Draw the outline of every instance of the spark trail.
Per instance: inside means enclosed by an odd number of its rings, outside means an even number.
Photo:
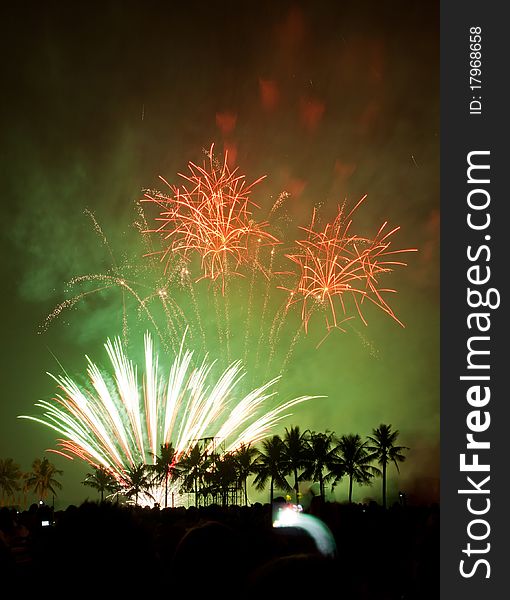
[[[222,280],[222,293],[227,275],[242,275],[240,268],[250,263],[256,244],[273,246],[281,242],[267,230],[269,223],[265,221],[257,222],[253,217],[253,210],[259,207],[249,198],[253,188],[264,179],[264,176],[247,185],[245,175],[238,174],[238,169],[230,170],[226,156],[220,168],[214,160],[212,146],[206,162],[201,166],[188,162],[189,175],[179,174],[185,182],[180,186],[171,185],[164,178],[160,179],[170,188],[170,195],[145,193],[145,201],[157,204],[161,211],[156,219],[161,225],[148,231],[161,235],[164,247],[159,253],[165,264],[175,252],[187,259],[195,253],[200,257],[201,269],[199,279]]]
[[[217,443],[224,443],[227,452],[234,450],[243,444],[255,444],[266,436],[280,421],[288,416],[291,408],[317,396],[301,396],[282,403],[277,402],[274,388],[281,378],[276,377],[244,394],[240,393],[242,381],[245,375],[241,361],[235,361],[222,372],[216,374],[215,362],[208,359],[195,360],[194,351],[187,349],[185,337],[167,372],[161,367],[151,336],[146,333],[144,345],[144,375],[140,378],[137,366],[127,356],[119,338],[104,345],[112,367],[111,373],[105,372],[88,358],[88,384],[82,386],[66,374],[52,377],[61,389],[52,401],[40,401],[35,405],[43,410],[42,416],[19,416],[53,428],[61,437],[55,451],[68,458],[77,457],[96,467],[102,466],[115,477],[121,486],[127,486],[126,474],[130,468],[140,464],[153,464],[162,444],[171,443],[176,450],[178,458],[188,455],[199,438],[214,437]]]
[[[383,223],[373,238],[351,233],[352,216],[366,198],[364,195],[351,211],[345,216],[343,206],[339,207],[337,217],[321,229],[316,223],[317,217],[315,209],[309,226],[299,228],[306,232],[306,238],[295,241],[298,249],[292,254],[286,254],[287,258],[297,265],[297,273],[293,273],[298,283],[292,288],[285,288],[289,293],[287,310],[294,304],[301,303],[301,317],[306,333],[313,310],[320,309],[329,314],[331,322],[326,315],[326,326],[329,333],[333,328],[341,329],[340,325],[346,319],[352,318],[347,301],[352,300],[354,311],[366,326],[367,322],[361,308],[365,301],[369,301],[382,310],[403,327],[403,325],[382,295],[388,293],[397,293],[394,289],[380,287],[380,276],[393,272],[395,266],[407,266],[404,262],[392,259],[396,255],[417,250],[414,248],[391,250],[392,237],[400,228],[396,227],[387,232],[387,222]],[[344,317],[339,320],[337,313],[339,307]]]

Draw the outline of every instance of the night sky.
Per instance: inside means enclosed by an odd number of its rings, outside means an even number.
[[[121,334],[119,295],[112,292],[84,302],[51,323],[47,331],[38,333],[46,317],[66,297],[66,284],[73,276],[107,271],[112,261],[83,210],[93,211],[120,261],[143,260],[138,231],[133,226],[136,204],[145,188],[161,188],[158,174],[175,184],[189,161],[201,163],[212,142],[251,180],[267,175],[254,194],[264,216],[280,192],[289,192],[281,218],[287,251],[316,206],[326,220],[346,198],[351,207],[365,193],[369,197],[356,216],[360,230],[375,232],[383,221],[403,227],[394,239],[396,247],[416,247],[420,252],[405,256],[409,266],[395,271],[388,282],[399,291],[390,301],[405,330],[378,309],[367,310],[368,328],[358,320],[341,333],[335,330],[317,350],[325,322],[312,319],[310,334],[299,341],[278,391],[282,400],[307,393],[328,396],[299,407],[284,425],[365,435],[381,423],[390,423],[401,432],[400,443],[412,448],[397,480],[391,468],[390,494],[401,488],[417,501],[438,501],[439,485],[439,28],[436,2],[267,2],[165,3],[164,2],[19,3],[3,14],[2,184],[2,391],[0,406],[0,457],[12,457],[26,470],[48,448],[56,447],[52,430],[15,418],[21,414],[39,414],[33,403],[52,397],[57,388],[46,372],[60,372],[55,356],[71,375],[85,372],[85,354],[105,364],[104,340]],[[94,493],[80,484],[88,467],[48,455],[65,473],[58,505],[80,502]],[[380,481],[371,488],[354,488],[354,500],[380,496]],[[298,323],[295,312],[281,343],[288,346]],[[138,347],[146,324],[135,325],[129,342]],[[269,310],[286,296],[274,291]],[[239,295],[232,299],[233,310],[247,300]],[[345,499],[346,485],[337,489],[337,498]],[[244,340],[233,343],[233,353],[244,344]]]

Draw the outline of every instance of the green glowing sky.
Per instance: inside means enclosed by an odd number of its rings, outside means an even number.
[[[412,449],[398,479],[390,480],[390,493],[403,488],[418,501],[438,500],[439,457],[439,167],[438,14],[434,3],[394,2],[390,8],[379,2],[326,2],[196,3],[141,3],[110,2],[75,6],[36,4],[27,12],[14,8],[6,17],[2,52],[6,60],[2,117],[4,182],[2,231],[3,391],[0,426],[0,456],[16,458],[24,470],[56,442],[52,432],[15,416],[35,413],[34,401],[51,398],[56,389],[46,371],[58,372],[54,354],[71,375],[84,372],[85,354],[106,364],[103,341],[121,333],[121,295],[114,291],[92,297],[53,322],[45,333],[38,334],[39,325],[66,295],[65,284],[75,275],[104,272],[112,265],[108,251],[95,233],[83,210],[93,211],[111,243],[118,264],[143,261],[139,234],[132,225],[142,188],[161,188],[158,174],[175,183],[189,160],[202,162],[204,149],[214,142],[218,151],[226,149],[250,180],[267,175],[254,194],[264,219],[274,199],[284,190],[291,194],[277,220],[288,250],[317,205],[325,219],[334,216],[338,202],[355,203],[365,192],[369,197],[355,219],[360,231],[373,234],[383,221],[403,227],[394,240],[397,247],[418,247],[419,253],[407,256],[409,267],[395,271],[387,283],[399,290],[390,303],[407,328],[403,329],[378,309],[367,309],[368,327],[356,320],[315,348],[325,334],[323,319],[312,319],[309,335],[298,340],[279,389],[282,398],[310,393],[328,397],[299,407],[285,425],[365,435],[384,421],[401,430],[401,442]],[[229,300],[232,358],[244,358],[246,323],[239,315],[247,309],[247,281],[233,283]],[[60,505],[93,496],[80,483],[88,468],[54,456],[53,460],[65,473]],[[263,358],[254,358],[259,330],[253,320],[248,367],[252,380],[278,374]],[[215,312],[206,281],[196,286],[203,323],[213,340]],[[275,352],[282,362],[298,327],[297,312],[289,317]],[[140,346],[146,322],[137,322],[134,308],[130,313],[132,349]],[[273,314],[285,297],[283,292],[272,288],[266,314]],[[254,313],[260,312],[266,287],[262,281],[255,285]],[[380,496],[379,484],[355,491],[354,499]],[[268,350],[262,339],[260,357]],[[347,494],[342,484],[337,497]],[[219,348],[209,342],[212,355]]]

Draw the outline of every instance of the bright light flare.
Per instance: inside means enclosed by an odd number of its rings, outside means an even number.
[[[273,522],[273,528],[295,527],[305,530],[314,540],[318,550],[326,557],[333,558],[336,553],[336,545],[332,533],[325,523],[316,517],[303,513],[300,505],[292,505],[279,508],[276,517]]]

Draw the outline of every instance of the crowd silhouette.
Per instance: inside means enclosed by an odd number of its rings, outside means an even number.
[[[96,490],[101,500],[56,511],[42,500],[23,512],[15,506],[0,508],[0,581],[27,591],[42,592],[42,585],[80,587],[91,593],[110,594],[184,593],[193,598],[207,593],[228,598],[309,596],[332,591],[336,597],[357,600],[427,600],[437,596],[439,564],[439,510],[437,506],[408,506],[402,493],[398,502],[387,508],[386,479],[387,466],[404,462],[406,447],[397,445],[398,430],[380,424],[365,441],[358,435],[309,432],[291,426],[282,438],[276,435],[263,441],[260,450],[244,445],[231,453],[216,454],[202,451],[198,445],[180,459],[171,444],[164,445],[152,465],[132,465],[121,483],[105,468],[96,467],[82,483]],[[11,458],[1,462],[2,493],[13,498],[20,492],[20,481],[42,499],[61,488],[57,478],[62,473],[46,459],[34,461],[32,472],[24,475]],[[370,485],[377,476],[382,479],[381,503],[352,504],[353,485]],[[349,482],[344,504],[326,501],[325,486],[336,485],[341,479]],[[257,490],[269,489],[269,504],[249,503],[247,480],[250,475]],[[170,485],[194,501],[194,506],[173,508],[169,501]],[[299,482],[316,482],[319,491],[306,501],[303,511]],[[163,491],[164,504],[146,503],[154,486]],[[331,551],[326,552],[313,530],[326,531]]]
[[[47,581],[101,591],[100,595],[108,593],[137,593],[182,591],[192,597],[208,593],[225,597],[277,597],[281,594],[314,594],[332,591],[336,597],[363,600],[429,599],[437,596],[438,580],[439,511],[437,506],[421,507],[404,506],[397,503],[387,510],[373,502],[367,505],[325,502],[317,495],[306,512],[327,524],[336,542],[336,555],[328,557],[322,555],[313,538],[304,530],[296,527],[273,528],[273,505],[256,503],[250,506],[210,506],[166,509],[121,505],[108,502],[87,502],[55,513],[50,506],[34,504],[25,512],[4,508],[0,509],[0,568],[4,585],[33,586],[35,592]],[[275,501],[280,507],[287,500],[276,497]]]

